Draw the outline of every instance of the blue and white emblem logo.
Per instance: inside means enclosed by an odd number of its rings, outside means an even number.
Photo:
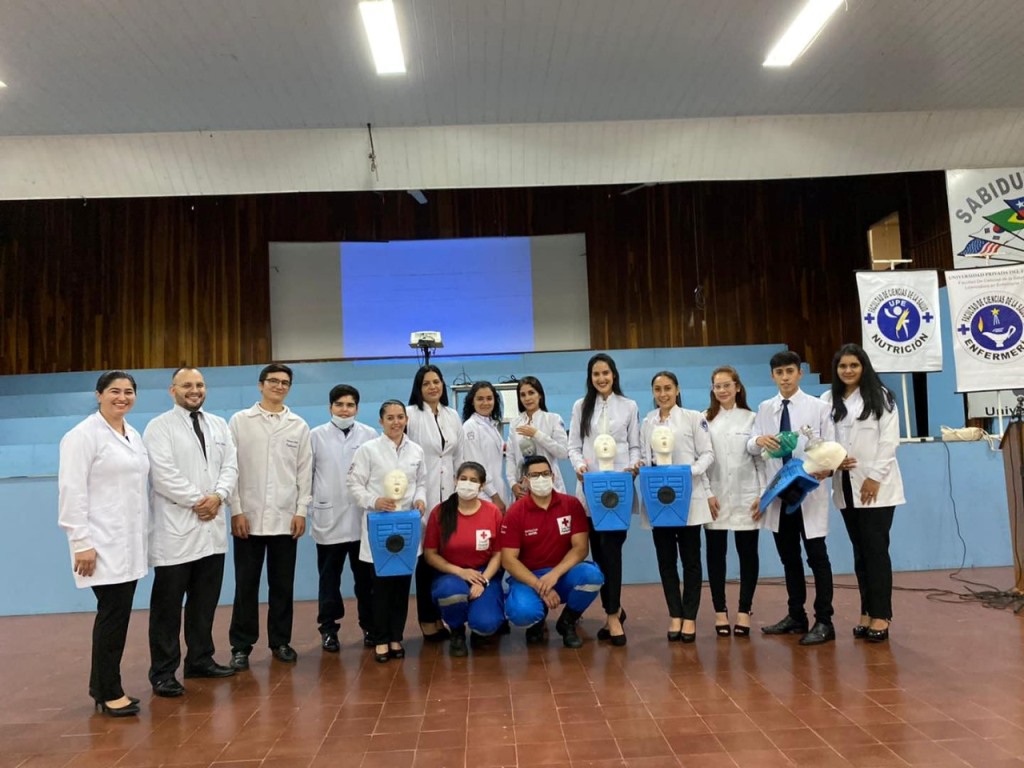
[[[868,303],[864,320],[871,329],[869,341],[877,348],[889,354],[896,355],[912,353],[926,343],[932,334],[935,315],[924,298],[916,291],[906,288],[887,288],[878,292]]]
[[[1002,294],[988,294],[972,301],[961,310],[956,335],[959,342],[966,350],[979,359],[988,362],[1001,362],[1022,357],[1024,353],[1024,305],[1015,297]]]

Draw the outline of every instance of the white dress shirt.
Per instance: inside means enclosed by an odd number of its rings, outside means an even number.
[[[709,421],[710,434],[715,454],[715,461],[708,472],[712,496],[716,498],[719,504],[718,518],[705,524],[707,528],[718,530],[752,530],[762,528],[764,519],[754,520],[751,507],[760,497],[766,484],[761,456],[752,456],[747,449],[747,444],[753,433],[754,412],[740,407],[729,409],[721,408],[713,420]]]
[[[251,535],[291,535],[291,521],[294,516],[306,517],[311,498],[312,458],[309,427],[303,419],[285,407],[278,413],[267,412],[257,403],[252,408],[236,413],[228,424],[237,448],[239,475],[237,486],[231,502],[232,516],[244,514],[249,522]]]
[[[894,404],[892,411],[884,411],[881,419],[871,416],[863,420],[859,419],[865,407],[859,388],[844,400],[847,410],[845,418],[836,424],[836,439],[847,451],[849,456],[857,460],[857,465],[849,471],[854,504],[858,508],[887,507],[906,503],[901,473],[896,457],[896,451],[900,441],[898,411]],[[860,499],[861,488],[866,478],[880,482],[877,496],[872,502],[862,503]],[[842,483],[839,471],[833,477],[833,501],[838,509],[844,509],[846,505],[842,490]],[[832,406],[832,391],[827,391],[820,397],[830,410]]]
[[[655,456],[651,447],[651,435],[657,426],[667,426],[674,436],[671,465],[690,465],[692,480],[691,500],[687,518],[687,525],[702,525],[712,519],[707,500],[710,494],[710,485],[706,473],[716,460],[709,432],[709,426],[700,412],[673,405],[667,419],[661,420],[660,409],[651,410],[645,417],[640,427],[642,461],[645,466],[655,466]],[[647,511],[641,497],[641,524],[646,530],[651,528]]]
[[[482,492],[489,499],[496,495],[507,505],[509,501],[509,492],[505,482],[503,469],[504,455],[504,441],[497,425],[490,419],[474,413],[463,425],[465,440],[461,461],[476,461],[485,467],[487,481],[482,488]]]
[[[410,439],[423,449],[426,466],[426,497],[428,510],[447,498],[455,491],[455,470],[463,462],[464,434],[461,420],[454,409],[439,404],[437,418],[428,405],[422,409],[410,404],[407,409],[408,423],[406,432]],[[442,432],[445,439],[442,447]]]
[[[789,409],[791,430],[797,433],[803,426],[810,426],[813,436],[829,441],[836,439],[829,407],[819,399],[811,396],[798,389],[790,399]],[[826,480],[806,497],[801,505],[806,538],[819,538],[828,534],[829,490]],[[760,403],[747,446],[748,452],[753,456],[760,456],[762,450],[755,440],[762,435],[776,436],[780,431],[780,420],[783,406],[781,394]],[[765,512],[766,524],[773,532],[777,532],[781,513],[781,501],[775,498]],[[783,465],[782,459],[770,458],[765,461],[766,476],[770,481]],[[805,457],[804,449],[808,438],[801,434],[792,459],[802,461]]]
[[[346,433],[331,421],[311,430],[310,439],[313,461],[312,498],[308,518],[311,536],[317,544],[327,545],[359,541],[361,534],[363,512],[348,488],[347,478],[355,453],[360,446],[378,436],[375,429],[355,421]]]
[[[149,513],[149,493],[148,489],[149,459],[141,435],[125,421],[126,437],[119,434],[96,412],[75,426],[61,439],[58,478],[59,504],[59,524],[68,536],[72,567],[75,553],[95,548],[97,556],[94,574],[86,578],[75,573],[76,586],[80,588],[129,582],[142,578],[147,572],[147,533]]]
[[[530,417],[524,412],[519,413],[510,423],[506,457],[506,477],[510,488],[521,481],[521,465],[524,458],[523,449],[523,441],[533,440],[533,455],[539,455],[547,458],[553,474],[554,491],[565,493],[565,485],[558,461],[568,458],[568,437],[562,417],[556,413],[538,410]],[[538,431],[531,439],[515,433],[516,427],[532,426]]]
[[[149,535],[149,561],[151,566],[170,566],[194,561],[208,556],[227,552],[227,517],[223,504],[213,520],[201,521],[192,508],[205,496],[216,493],[225,502],[235,490],[238,474],[236,451],[226,422],[220,417],[200,410],[198,420],[206,442],[205,457],[188,410],[176,404],[172,409],[150,420],[143,438],[150,456],[151,498],[151,521]]]
[[[569,459],[576,472],[584,468],[590,471],[599,471],[600,467],[594,451],[594,439],[601,434],[610,434],[615,440],[617,451],[614,463],[614,470],[622,470],[636,465],[641,460],[638,409],[636,402],[623,396],[612,393],[607,399],[597,397],[588,435],[585,439],[581,437],[582,398],[575,402],[572,411],[568,441]],[[576,495],[589,514],[584,494],[583,483],[577,483]]]
[[[396,502],[396,511],[408,511],[414,509],[415,502],[420,501],[427,505],[421,516],[421,523],[423,527],[431,509],[426,499],[426,462],[423,449],[405,435],[398,446],[386,434],[365,443],[356,451],[347,476],[348,490],[362,511],[359,560],[373,563],[372,552],[369,545],[367,513],[374,511],[374,506],[378,498],[385,497],[385,477],[394,470],[402,470],[408,478],[408,484],[404,497]],[[422,553],[422,538],[421,534],[419,552]]]

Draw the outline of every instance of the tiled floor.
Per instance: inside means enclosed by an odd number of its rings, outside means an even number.
[[[251,671],[223,681],[188,680],[184,698],[152,698],[147,685],[146,613],[134,615],[123,673],[128,691],[142,697],[142,717],[116,721],[93,713],[85,691],[91,615],[0,618],[0,665],[4,695],[0,705],[0,768],[8,766],[290,768],[412,768],[568,765],[580,767],[743,766],[1024,766],[1024,621],[1009,612],[928,601],[921,592],[898,591],[891,643],[871,646],[849,636],[858,609],[854,590],[836,591],[838,642],[818,648],[799,648],[795,638],[716,639],[706,591],[696,645],[665,642],[665,613],[659,586],[626,587],[629,645],[619,650],[591,640],[600,623],[592,609],[584,621],[585,648],[569,651],[556,642],[527,649],[518,630],[493,649],[450,660],[444,646],[424,646],[410,638],[406,660],[377,665],[348,626],[340,655],[320,652],[311,602],[298,605],[294,643],[301,657],[294,667],[272,661],[264,648],[253,652]],[[764,584],[758,591],[755,625],[770,623],[784,615],[784,589]],[[906,587],[955,587],[943,573],[897,574],[897,584]],[[969,577],[1003,586],[1013,580],[1008,568],[968,572]],[[216,637],[224,643],[229,609],[220,609]]]

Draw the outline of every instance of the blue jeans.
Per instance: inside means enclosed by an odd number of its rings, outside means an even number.
[[[555,589],[563,604],[572,611],[582,614],[596,598],[605,579],[600,569],[593,562],[585,561],[574,566],[557,581]],[[532,587],[518,581],[510,576],[508,580],[509,589],[505,604],[505,612],[509,621],[516,626],[530,626],[544,619],[547,612],[545,603]],[[552,568],[544,568],[533,572],[535,576],[540,577],[549,572]]]
[[[458,630],[468,623],[471,630],[481,635],[492,635],[504,620],[504,597],[501,587],[500,578],[494,578],[477,599],[469,600],[470,584],[460,577],[450,574],[441,574],[434,580],[431,591],[431,597],[439,609],[443,620],[453,630]]]

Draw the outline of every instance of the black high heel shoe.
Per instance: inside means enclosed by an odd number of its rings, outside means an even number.
[[[132,700],[129,704],[119,708],[110,707],[103,701],[95,701],[95,709],[107,716],[117,718],[133,716],[138,716],[140,709],[137,700]]]
[[[724,624],[715,624],[715,630],[717,637],[729,637],[732,633],[732,629],[728,623]]]
[[[682,640],[682,631],[667,631],[666,635],[669,642],[678,642]]]
[[[374,657],[376,662],[381,664],[386,663],[390,660],[389,650],[386,646],[383,652],[376,651],[376,644],[374,647]]]
[[[388,656],[393,659],[403,659],[405,656],[405,649],[400,644],[400,647],[396,649],[389,648],[388,652]]]
[[[602,627],[596,634],[596,638],[601,641],[611,640],[612,638],[610,631],[607,627]],[[622,609],[620,609],[619,618],[620,624],[624,625],[627,618],[626,612]],[[625,644],[624,640],[621,644],[621,646]],[[619,637],[625,637],[624,636],[617,636]]]
[[[881,643],[887,641],[889,638],[889,627],[887,624],[886,628],[880,630],[867,627],[866,630],[864,639],[869,643]]]
[[[749,625],[743,625],[736,623],[733,627],[733,635],[737,637],[750,637],[751,629]],[[748,613],[748,622],[753,613]]]

